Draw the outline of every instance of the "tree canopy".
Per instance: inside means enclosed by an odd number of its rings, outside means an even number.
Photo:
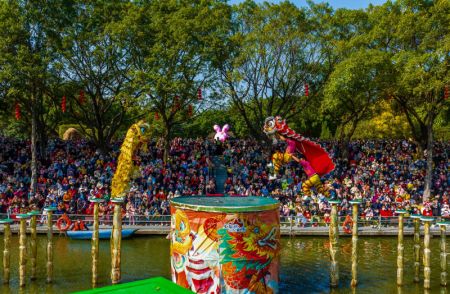
[[[399,0],[358,10],[334,9],[327,4],[316,4],[311,1],[303,8],[286,1],[276,4],[247,1],[234,5],[221,0],[76,1],[52,1],[42,2],[15,0],[0,2],[0,110],[2,134],[30,137],[34,120],[37,146],[56,134],[59,126],[78,124],[78,128],[102,150],[135,120],[143,118],[155,125],[167,143],[173,136],[208,136],[214,123],[230,123],[236,136],[249,136],[265,139],[260,127],[267,116],[281,115],[305,135],[318,137],[322,134],[345,143],[352,138],[364,136],[407,136],[416,141],[422,150],[426,149],[434,131],[448,127],[449,102],[445,93],[449,86],[450,4],[447,0]],[[401,126],[388,131],[380,126],[380,133],[367,132],[364,128],[372,119],[381,126],[387,117],[395,118]],[[15,118],[17,106],[21,113],[20,119]],[[410,133],[404,133],[407,124]]]

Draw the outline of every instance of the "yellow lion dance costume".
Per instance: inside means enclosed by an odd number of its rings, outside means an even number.
[[[150,126],[142,120],[132,125],[127,132],[126,136],[120,150],[120,155],[118,159],[117,167],[112,180],[111,193],[111,198],[123,197],[128,192],[131,179],[135,176],[138,171],[133,162],[133,156],[140,147],[147,151],[147,142],[149,138]]]

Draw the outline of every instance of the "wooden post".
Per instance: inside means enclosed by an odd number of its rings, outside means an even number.
[[[25,278],[26,280],[26,265],[27,261],[26,250],[26,222],[28,218],[28,214],[19,214],[15,217],[20,220],[19,233],[19,285],[20,287],[24,287],[26,283]]]
[[[40,213],[39,211],[32,211],[27,214],[31,217],[30,224],[30,229],[31,233],[30,244],[31,254],[30,258],[31,268],[31,273],[30,277],[31,281],[36,279],[37,265],[37,215],[41,214]]]
[[[0,224],[3,224],[4,232],[4,241],[3,262],[3,283],[5,284],[9,284],[10,276],[10,256],[11,236],[11,232],[10,225],[13,221],[10,219],[2,219],[4,220],[0,220]]]
[[[93,287],[97,287],[98,277],[98,273],[99,239],[99,203],[103,202],[105,200],[101,198],[91,198],[90,201],[94,203],[93,220],[93,226],[91,255],[92,259],[92,283]]]
[[[341,202],[338,200],[331,200],[328,202],[332,205],[331,214],[331,220],[329,229],[330,251],[330,259],[331,263],[330,268],[330,287],[338,287],[339,281],[339,268],[337,260],[338,251],[339,225],[338,220],[337,205]]]
[[[424,223],[424,246],[423,253],[424,275],[424,289],[430,289],[431,285],[431,260],[430,239],[430,230],[431,222],[434,220],[433,217],[424,217],[424,216],[420,218]]]
[[[404,268],[404,242],[403,244],[404,236],[404,222],[403,224],[404,214],[408,213],[407,212],[406,210],[398,210],[397,209],[396,214],[398,214],[398,235],[397,256],[397,285],[400,286],[404,285],[403,284]]]
[[[111,237],[111,276],[112,284],[118,284],[121,278],[121,246],[122,224],[122,218],[121,207],[124,200],[123,198],[115,198],[110,200],[114,205],[113,227]]]
[[[52,283],[53,277],[53,212],[57,209],[54,207],[47,207],[43,209],[47,212],[47,228],[48,226],[47,233],[47,263],[46,267],[47,271],[47,283]]]
[[[447,285],[447,264],[446,243],[446,226],[450,226],[450,222],[441,221],[443,222],[441,222],[436,223],[439,225],[440,229],[441,236],[440,245],[440,264],[441,268],[440,281],[440,285],[446,287]]]
[[[357,273],[358,251],[358,207],[361,203],[361,200],[353,200],[348,202],[352,205],[352,216],[353,220],[352,237],[352,268],[351,266],[352,273],[351,287],[356,287],[357,283]]]
[[[412,220],[413,218],[414,224],[414,282],[418,283],[420,280],[420,228],[420,221],[421,215],[411,215]]]

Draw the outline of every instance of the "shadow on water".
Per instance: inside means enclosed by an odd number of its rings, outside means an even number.
[[[329,245],[328,238],[322,237],[297,237],[295,238],[283,238],[280,262],[280,293],[399,293],[403,294],[418,293],[425,293],[421,283],[417,284],[413,283],[413,243],[412,238],[405,238],[405,286],[397,289],[396,282],[396,253],[397,239],[392,237],[359,237],[358,287],[354,289],[350,288],[351,272],[351,238],[341,238],[339,255],[340,277],[340,284],[338,289],[329,289]],[[45,283],[46,271],[45,267],[46,249],[46,236],[38,236],[38,279],[32,282],[28,279],[26,287],[19,291],[18,282],[18,239],[16,233],[11,240],[11,281],[9,286],[0,285],[1,293],[66,293],[90,288],[91,274],[91,244],[89,240],[70,240],[65,237],[54,237],[54,283],[49,285]],[[158,276],[162,276],[170,279],[169,250],[169,241],[163,236],[145,236],[122,241],[122,282],[137,280]],[[100,261],[99,276],[99,286],[110,285],[110,255],[109,240],[101,240],[100,245],[99,257]],[[447,293],[446,289],[439,286],[439,239],[434,237],[431,241],[432,257],[432,289],[427,293]],[[28,278],[30,270],[28,262],[27,267]],[[0,243],[4,244],[1,236]]]

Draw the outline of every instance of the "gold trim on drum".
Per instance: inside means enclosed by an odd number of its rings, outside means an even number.
[[[279,203],[270,204],[254,206],[240,206],[224,207],[210,206],[206,206],[199,204],[183,204],[177,203],[171,200],[171,204],[174,208],[181,209],[186,209],[195,211],[214,212],[246,212],[250,213],[278,209],[279,207]]]

